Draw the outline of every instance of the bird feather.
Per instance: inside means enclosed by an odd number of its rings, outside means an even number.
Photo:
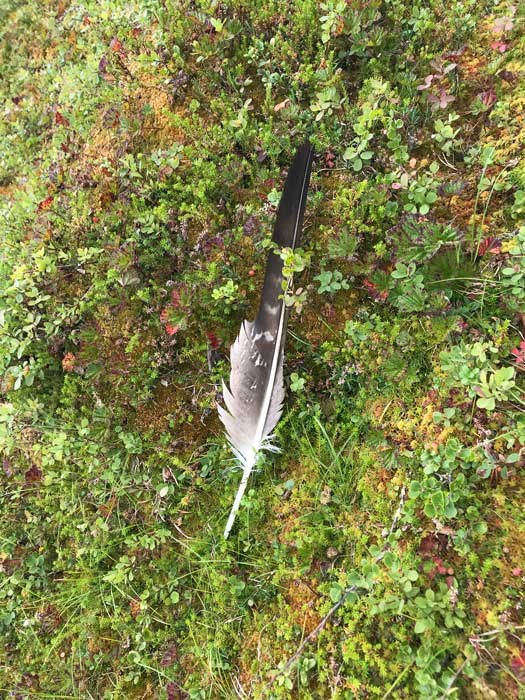
[[[259,310],[253,322],[243,321],[240,331],[230,350],[231,370],[228,387],[223,383],[224,406],[218,406],[219,416],[225,428],[228,440],[243,469],[241,481],[224,532],[226,539],[233,525],[252,470],[261,449],[271,449],[271,434],[278,422],[282,413],[285,395],[283,377],[283,353],[288,311],[282,298],[283,262],[278,254],[272,250],[268,258]],[[299,246],[312,162],[313,150],[307,141],[298,150],[289,171],[278,210],[272,240],[276,247],[294,249]]]

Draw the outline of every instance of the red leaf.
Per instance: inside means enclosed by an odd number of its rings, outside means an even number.
[[[161,312],[160,317],[161,322],[165,325],[165,329],[168,335],[172,336],[177,333],[180,327],[169,322],[169,307],[165,307]]]
[[[366,279],[363,281],[363,285],[371,297],[376,301],[385,301],[388,296],[388,291],[380,291],[374,283]]]
[[[510,32],[513,28],[514,24],[513,18],[508,16],[504,16],[496,19],[493,24],[490,30],[495,34],[501,34],[506,32]]]
[[[35,483],[40,481],[42,477],[42,472],[36,465],[32,465],[25,473],[25,483]]]
[[[521,341],[520,346],[511,350],[511,354],[516,358],[515,360],[517,364],[525,364],[525,341]]]
[[[120,41],[117,37],[113,37],[110,43],[110,48],[113,52],[118,53],[125,53],[123,47],[122,43]]]
[[[64,356],[62,360],[62,367],[65,372],[73,372],[75,366],[76,358],[73,352],[67,352]]]
[[[514,673],[518,674],[522,674],[525,667],[525,649],[511,659],[510,666]]]
[[[492,87],[487,90],[478,94],[477,97],[483,104],[487,109],[491,108],[497,101],[497,97],[494,89]]]
[[[420,85],[417,86],[417,90],[421,90],[420,91],[428,89],[430,87],[433,80],[435,76],[432,74],[428,74],[424,79],[424,83]]]
[[[213,350],[217,350],[221,345],[221,340],[211,331],[207,331],[206,333],[208,341],[210,346]]]
[[[454,96],[448,94],[444,88],[442,88],[438,96],[431,94],[427,95],[429,100],[435,108],[439,107],[445,109],[448,105],[448,104],[455,100]]]
[[[437,557],[433,557],[435,564],[436,571],[440,574],[443,575],[447,574],[448,570],[448,567],[443,564],[443,562],[441,558],[436,556]]]
[[[50,208],[54,200],[53,196],[48,196],[48,197],[41,201],[38,205],[37,209],[40,211],[46,210]]]
[[[499,40],[494,40],[496,41],[491,42],[490,47],[494,50],[503,53],[508,49],[509,45]]]
[[[335,159],[336,157],[334,153],[330,150],[325,154],[324,160],[325,162],[325,166],[330,169],[334,168],[335,164]]]
[[[499,240],[491,236],[486,238],[481,242],[479,246],[478,253],[481,256],[488,252],[493,255],[501,253],[501,245]]]
[[[57,110],[55,114],[55,123],[59,125],[62,125],[69,128],[70,124],[67,118],[66,118]]]

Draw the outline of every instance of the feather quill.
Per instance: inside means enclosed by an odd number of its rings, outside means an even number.
[[[283,379],[283,352],[288,314],[288,310],[282,298],[283,260],[272,251],[268,258],[260,306],[254,322],[244,321],[236,340],[230,350],[231,370],[228,388],[223,381],[223,394],[225,407],[218,406],[219,416],[225,428],[228,440],[243,469],[241,481],[224,532],[226,539],[233,525],[252,470],[261,449],[270,448],[271,434],[278,422],[282,413],[285,394]],[[272,240],[277,247],[294,249],[299,246],[314,149],[306,141],[298,150],[288,173],[278,210]]]

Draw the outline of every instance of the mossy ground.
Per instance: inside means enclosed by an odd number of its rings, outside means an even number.
[[[525,316],[524,9],[507,2],[289,1],[85,0],[5,0],[0,10],[1,103],[0,144],[0,443],[4,468],[0,471],[0,693],[7,698],[298,698],[520,698],[525,693],[523,511]],[[302,243],[313,259],[296,281],[307,293],[302,310],[291,314],[285,366],[288,399],[276,436],[282,453],[267,456],[254,478],[229,541],[221,533],[239,480],[216,411],[221,379],[228,376],[228,351],[243,318],[254,316],[278,194],[295,148],[308,135],[317,150]],[[290,667],[285,663],[343,594],[346,601]],[[339,272],[349,288],[319,292],[318,274]]]

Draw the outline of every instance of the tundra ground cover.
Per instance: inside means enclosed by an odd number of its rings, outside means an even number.
[[[7,698],[41,698],[520,698],[524,693],[523,596],[524,317],[525,311],[524,11],[517,2],[269,1],[109,0],[4,0],[0,11],[1,89],[0,158],[0,482],[0,687]],[[317,148],[301,253],[287,263],[299,267],[286,355],[287,407],[277,432],[282,454],[269,456],[252,483],[229,542],[221,536],[238,480],[215,408],[228,367],[227,353],[241,322],[256,309],[269,237],[287,163],[306,135]],[[343,595],[345,601],[293,664],[285,663]]]

